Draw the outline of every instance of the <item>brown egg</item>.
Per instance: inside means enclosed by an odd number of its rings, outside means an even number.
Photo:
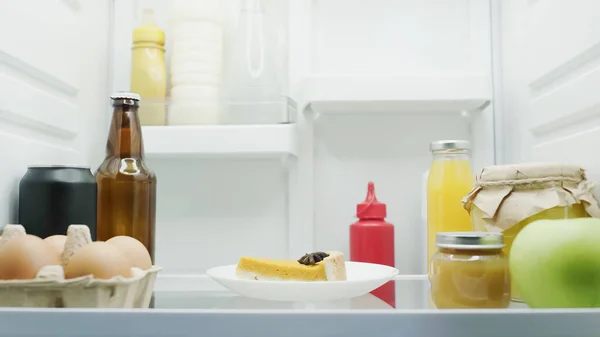
[[[84,276],[91,275],[95,278],[102,279],[109,279],[118,276],[127,277],[132,277],[132,265],[123,253],[116,247],[105,242],[92,242],[76,250],[70,258],[65,268],[65,278],[69,279]]]
[[[116,236],[106,241],[106,243],[110,244],[116,247],[127,256],[133,267],[136,267],[145,270],[150,269],[152,265],[151,257],[146,248],[141,242],[136,239],[132,237],[126,236]]]
[[[58,255],[54,253],[53,248],[40,238],[33,235],[23,235],[12,239],[4,245],[0,252],[0,279],[4,280],[19,279],[34,279],[41,268],[50,265],[60,265],[60,259]]]
[[[44,240],[59,256],[61,255],[64,249],[65,244],[67,237],[64,235],[55,235],[45,238]]]

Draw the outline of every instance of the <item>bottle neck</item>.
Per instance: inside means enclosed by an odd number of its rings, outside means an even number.
[[[432,152],[433,156],[433,160],[464,160],[469,161],[470,159],[470,155],[468,150],[460,149],[454,149],[450,150],[440,150],[434,151]]]
[[[140,42],[135,42],[131,45],[133,50],[140,49],[155,49],[159,50],[164,53],[165,49],[163,45],[159,43],[150,41],[138,41]]]
[[[106,148],[106,157],[131,158],[142,159],[144,155],[141,127],[138,115],[138,102],[131,100],[115,100],[114,107]]]
[[[385,222],[385,218],[383,217],[374,217],[366,216],[365,216],[358,217],[358,220],[361,221],[378,221]]]

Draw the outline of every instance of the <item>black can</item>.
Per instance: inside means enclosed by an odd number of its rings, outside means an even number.
[[[19,224],[23,225],[27,233],[43,238],[58,234],[65,235],[69,224],[84,224],[88,226],[93,240],[96,240],[97,188],[95,179],[89,167],[61,166],[30,166],[20,182],[19,187]]]

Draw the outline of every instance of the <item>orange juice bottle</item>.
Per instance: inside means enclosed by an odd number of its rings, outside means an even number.
[[[472,188],[474,181],[474,176],[471,169],[469,152],[470,148],[470,142],[462,140],[445,140],[432,142],[430,148],[433,155],[433,161],[429,173],[427,183],[427,237],[428,271],[430,271],[430,263],[432,255],[436,252],[435,242],[437,232],[472,231],[473,227],[469,213],[463,208],[461,200]]]

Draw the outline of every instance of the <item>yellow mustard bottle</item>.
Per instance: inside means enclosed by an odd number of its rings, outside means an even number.
[[[155,25],[153,9],[145,9],[142,14],[142,24],[133,30],[132,62],[131,67],[131,86],[130,90],[140,95],[142,99],[140,103],[139,114],[140,121],[142,125],[166,125],[166,115],[165,102],[167,81],[166,78],[165,51],[164,47],[165,43],[165,33]]]

